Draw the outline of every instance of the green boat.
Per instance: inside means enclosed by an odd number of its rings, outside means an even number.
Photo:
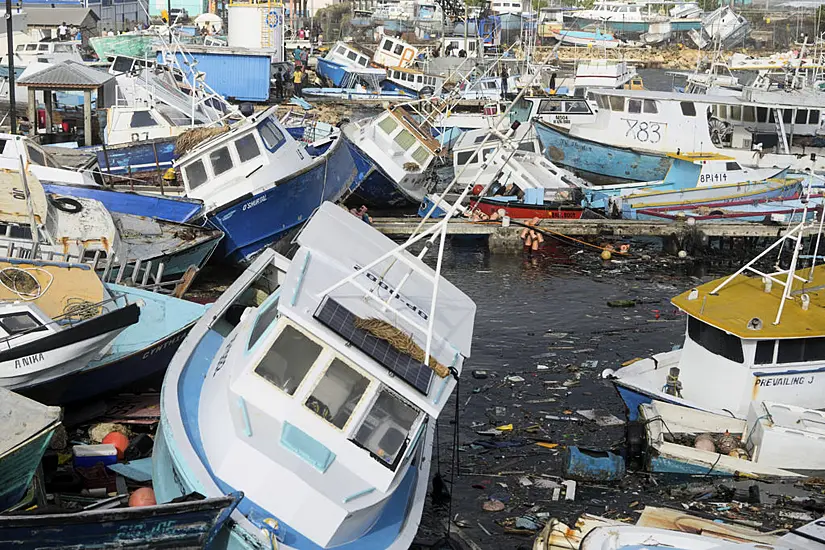
[[[119,55],[137,58],[155,57],[154,36],[149,34],[122,34],[115,36],[108,36],[94,37],[90,39],[90,44],[101,61]]]

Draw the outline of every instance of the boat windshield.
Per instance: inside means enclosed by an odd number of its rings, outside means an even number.
[[[744,358],[741,340],[736,336],[719,329],[701,321],[693,317],[688,317],[688,335],[691,340],[712,353],[723,357],[731,361],[738,363],[744,363]]]
[[[410,432],[419,414],[418,410],[404,401],[387,387],[379,392],[378,396],[352,441],[367,450],[382,463],[394,470],[409,442]]]

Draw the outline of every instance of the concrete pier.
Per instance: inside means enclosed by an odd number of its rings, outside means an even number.
[[[583,220],[542,220],[538,228],[552,235],[575,237],[617,237],[621,238],[644,237],[658,237],[664,239],[665,249],[673,253],[683,250],[690,251],[703,248],[710,239],[763,238],[774,239],[782,235],[788,228],[787,224],[776,224],[745,222],[723,222],[713,221],[690,223],[686,221],[649,221],[605,219]],[[461,220],[454,220],[448,223],[448,235],[486,236],[490,250],[494,252],[516,252],[521,250],[522,243],[519,235],[524,227],[517,225],[502,227],[501,222],[473,222]],[[375,218],[373,225],[384,234],[397,237],[409,236],[420,223],[420,219],[412,216],[405,218]],[[428,221],[424,226],[430,226],[438,221]]]

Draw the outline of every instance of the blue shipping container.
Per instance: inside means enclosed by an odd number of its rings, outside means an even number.
[[[266,101],[269,97],[270,85],[271,57],[267,54],[241,54],[210,52],[192,52],[188,53],[197,61],[196,70],[205,74],[205,81],[208,86],[226,98],[231,98],[241,101]],[[188,64],[180,63],[184,70],[190,70]],[[160,53],[157,61],[162,62]]]

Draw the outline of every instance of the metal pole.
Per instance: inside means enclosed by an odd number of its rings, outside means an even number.
[[[169,39],[170,45],[172,42],[172,38],[173,40],[172,33],[172,32],[171,0],[167,0],[167,20],[169,35]],[[7,2],[9,1],[11,0],[7,0]]]
[[[12,134],[17,134],[17,129],[15,91],[14,54],[13,24],[12,17],[12,5],[11,0],[6,0],[6,28],[7,40],[9,81],[10,123],[10,130]]]

